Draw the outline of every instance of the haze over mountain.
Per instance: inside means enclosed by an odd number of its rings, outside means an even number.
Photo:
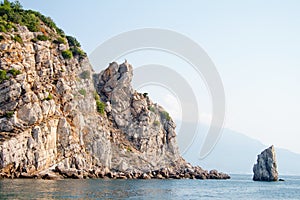
[[[193,164],[196,164],[208,169],[216,168],[222,171],[232,174],[238,173],[239,174],[252,173],[253,166],[256,161],[258,154],[272,144],[264,145],[259,141],[255,139],[249,137],[241,133],[225,128],[221,137],[219,141],[215,147],[212,151],[205,159],[201,160],[199,158],[199,152],[202,145],[205,131],[204,130],[208,127],[203,125],[201,126],[202,130],[201,133],[197,136],[194,142],[188,151],[184,155],[185,158]],[[278,148],[275,146],[279,175],[300,175],[300,155],[292,152],[288,150],[282,148]]]

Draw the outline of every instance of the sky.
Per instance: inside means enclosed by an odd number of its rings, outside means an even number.
[[[158,28],[171,30],[187,36],[202,47],[214,63],[223,82],[226,99],[226,120],[224,126],[233,130],[244,133],[248,136],[259,140],[266,145],[274,144],[275,146],[285,148],[300,154],[300,135],[300,47],[300,1],[294,0],[281,1],[277,0],[257,0],[247,1],[229,0],[225,1],[217,0],[208,1],[196,0],[183,1],[177,0],[167,0],[163,1],[153,0],[114,0],[108,1],[50,0],[38,1],[20,0],[24,8],[36,10],[52,18],[67,34],[75,36],[80,42],[84,50],[89,54],[102,43],[114,36],[124,32],[142,28]],[[177,71],[181,73],[192,87],[198,102],[200,121],[209,124],[212,111],[209,93],[203,80],[195,75],[189,68],[188,64],[176,57],[159,52],[150,51],[141,53],[137,52],[127,55],[126,59],[135,66],[150,63],[172,65]],[[148,92],[151,98],[165,106],[180,126],[182,110],[177,97],[168,91],[163,92],[162,88],[147,86],[141,89]]]

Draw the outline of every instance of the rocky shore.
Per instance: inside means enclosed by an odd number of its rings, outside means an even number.
[[[108,168],[102,168],[100,167],[88,170],[79,170],[75,168],[65,169],[61,169],[58,165],[53,169],[48,169],[39,173],[31,174],[24,172],[20,172],[20,170],[14,170],[14,167],[8,168],[0,174],[0,178],[22,178],[43,179],[54,180],[67,178],[76,179],[94,179],[98,178],[105,179],[203,179],[201,180],[210,179],[230,179],[229,175],[223,173],[219,173],[217,170],[213,170],[207,171],[198,166],[193,166],[187,163],[185,166],[178,168],[178,166],[174,163],[173,167],[163,168],[156,170],[144,172],[124,171],[126,172],[111,170]]]
[[[87,178],[94,178],[125,179],[230,179],[229,175],[221,173],[215,170],[207,171],[199,167],[194,167],[190,166],[190,168],[186,168],[175,170],[172,168],[164,168],[157,170],[146,172],[127,172],[111,171],[108,169],[106,169],[99,171],[99,169],[86,172],[72,171],[61,171],[57,167],[54,172],[58,172],[63,178],[74,178],[78,179]],[[46,179],[52,177],[47,174],[41,177],[42,178]]]

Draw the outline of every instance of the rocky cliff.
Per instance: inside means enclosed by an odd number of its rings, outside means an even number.
[[[253,179],[255,181],[277,181],[278,179],[277,164],[276,162],[275,149],[273,145],[272,146],[266,149],[259,155],[258,156],[257,160],[257,164],[254,165],[253,170],[254,174]]]
[[[147,95],[136,92],[131,86],[131,81],[133,74],[132,66],[128,63],[118,64],[114,62],[110,64],[107,69],[98,74],[94,72],[89,63],[88,59],[75,38],[65,36],[62,31],[37,14],[33,13],[38,20],[38,30],[30,30],[30,26],[12,23],[12,28],[0,33],[0,170],[0,176],[9,178],[18,177],[30,177],[53,178],[61,177],[82,178],[107,178],[229,178],[227,174],[218,173],[215,169],[209,172],[198,167],[194,167],[183,160],[179,153],[176,140],[175,125],[168,113],[160,106],[152,102]]]

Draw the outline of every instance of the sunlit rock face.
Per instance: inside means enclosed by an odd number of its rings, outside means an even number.
[[[80,49],[80,45],[76,45],[75,39],[57,33],[56,29],[48,27],[41,21],[40,33],[29,31],[27,27],[18,25],[10,31],[1,33],[0,46],[0,171],[0,177],[11,178],[15,177],[60,178],[145,178],[196,178],[200,179],[213,178],[229,178],[227,174],[218,173],[215,169],[209,172],[198,167],[194,167],[189,164],[180,156],[176,139],[175,124],[170,116],[162,107],[151,101],[147,94],[140,94],[132,88],[131,83],[133,72],[132,66],[126,62],[121,64],[113,62],[103,71],[99,73],[94,72],[85,53]]]
[[[4,38],[1,42],[1,70],[7,72],[7,79],[1,81],[0,86],[1,96],[0,100],[1,116],[0,120],[1,142],[0,150],[1,154],[0,165],[3,169],[7,167],[14,168],[14,172],[33,174],[50,168],[54,166],[59,166],[61,170],[65,169],[88,170],[95,168],[105,168],[123,171],[144,171],[166,167],[181,158],[176,143],[175,125],[173,121],[159,105],[152,103],[148,96],[136,92],[131,86],[133,71],[131,66],[127,63],[119,64],[111,63],[108,68],[99,74],[94,73],[86,57],[75,56],[71,58],[64,58],[61,52],[70,48],[68,44],[59,44],[49,41],[32,41],[37,35],[42,34],[28,31],[26,27],[19,26],[16,35],[20,35],[22,39],[22,44],[12,40],[9,34],[3,34]],[[97,101],[104,105],[104,112],[100,113],[97,109]],[[18,74],[10,74],[9,70],[17,70]],[[53,32],[53,38],[60,37]]]

